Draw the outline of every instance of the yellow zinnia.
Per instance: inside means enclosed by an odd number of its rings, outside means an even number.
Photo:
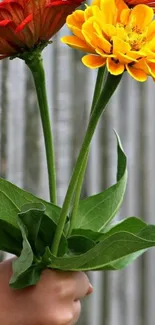
[[[67,25],[74,35],[62,37],[62,42],[67,44],[72,47],[89,53],[82,58],[83,65],[93,69],[106,65],[109,72],[114,75],[118,75],[126,71],[135,79],[142,82],[146,80],[149,75],[155,78],[155,21],[153,21],[154,14],[153,9],[146,5],[140,4],[131,9],[121,0],[94,0],[91,6],[86,6],[85,11],[78,10],[67,17]]]

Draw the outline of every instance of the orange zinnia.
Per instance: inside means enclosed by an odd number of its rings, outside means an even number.
[[[125,2],[129,7],[133,7],[139,4],[143,4],[147,5],[155,10],[155,0],[151,1],[153,0],[125,0]]]
[[[47,42],[64,24],[67,16],[73,12],[75,8],[81,4],[83,0],[5,0],[0,3],[0,59],[16,55],[35,47],[43,42]]]

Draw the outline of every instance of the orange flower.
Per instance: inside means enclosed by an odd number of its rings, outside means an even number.
[[[81,4],[83,0],[5,0],[0,3],[0,59],[22,53],[34,47],[35,47],[43,42],[47,42],[64,24],[67,16],[73,12],[75,8]]]
[[[128,6],[132,8],[133,7],[136,5],[141,4],[145,4],[154,9],[155,11],[155,1],[153,0],[125,0],[125,2]]]

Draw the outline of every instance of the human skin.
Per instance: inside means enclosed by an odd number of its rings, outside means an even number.
[[[80,315],[81,307],[80,299],[93,292],[93,289],[85,273],[81,272],[65,272],[50,270],[45,270],[42,274],[41,278],[37,285],[20,290],[14,290],[9,287],[9,280],[12,274],[12,258],[10,260],[0,263],[0,324],[7,325],[72,325],[76,323]]]

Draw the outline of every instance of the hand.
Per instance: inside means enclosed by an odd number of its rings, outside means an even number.
[[[0,264],[0,324],[7,325],[72,325],[76,323],[79,317],[81,309],[80,299],[93,292],[93,290],[85,273],[81,272],[65,272],[50,270],[45,270],[42,274],[40,281],[36,286],[31,287],[20,290],[14,290],[9,287],[9,280],[12,274],[12,259],[11,259]]]

